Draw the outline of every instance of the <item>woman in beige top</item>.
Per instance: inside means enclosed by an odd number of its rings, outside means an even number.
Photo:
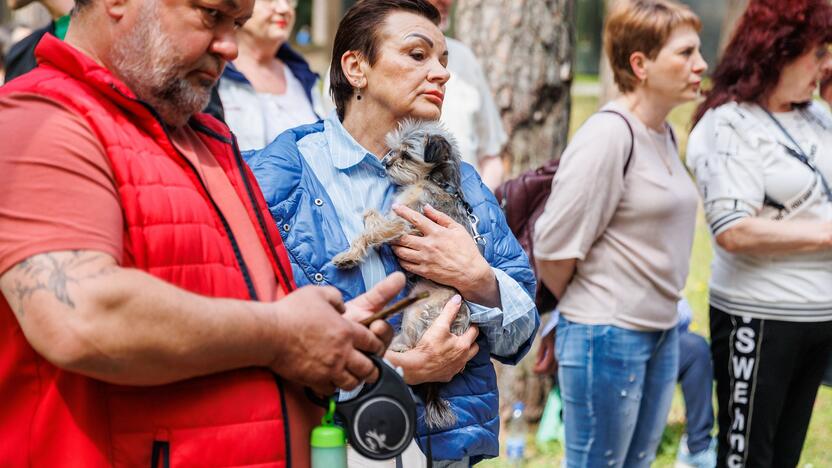
[[[678,345],[676,304],[687,275],[697,204],[697,192],[681,161],[666,117],[675,106],[697,98],[702,75],[707,66],[699,52],[699,19],[686,7],[671,0],[636,0],[619,2],[605,24],[605,46],[621,96],[587,121],[574,137],[562,157],[544,213],[537,221],[534,252],[543,283],[560,299],[556,350],[566,429],[566,460],[569,467],[621,466],[646,468],[654,459],[672,399],[678,364]],[[544,346],[551,361],[554,335],[545,335]]]

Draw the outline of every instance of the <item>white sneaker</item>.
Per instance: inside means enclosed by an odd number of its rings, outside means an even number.
[[[717,442],[715,438],[711,438],[709,445],[706,449],[692,455],[687,447],[687,436],[683,434],[679,447],[675,464],[675,468],[715,468],[717,459]]]

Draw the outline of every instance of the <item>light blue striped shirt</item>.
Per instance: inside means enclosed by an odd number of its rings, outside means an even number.
[[[394,197],[395,186],[391,184],[379,159],[361,146],[344,128],[334,111],[324,121],[324,131],[307,135],[298,142],[298,149],[326,190],[339,217],[344,234],[350,243],[364,230],[363,221],[364,213],[371,208],[379,210]],[[533,301],[519,283],[501,270],[493,268],[499,287],[501,302],[501,308],[491,308],[468,302],[471,313],[472,322],[477,324],[481,333],[486,335],[492,353],[501,356],[512,356],[531,335],[535,322],[535,309]],[[367,290],[387,276],[384,266],[376,249],[370,249],[367,258],[359,267]]]

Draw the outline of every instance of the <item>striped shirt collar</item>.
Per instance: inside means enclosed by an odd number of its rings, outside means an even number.
[[[336,112],[332,111],[324,121],[326,139],[329,147],[332,163],[338,170],[345,170],[355,166],[367,160],[372,164],[383,169],[383,168],[378,158],[367,150],[355,140],[343,126],[338,117]]]

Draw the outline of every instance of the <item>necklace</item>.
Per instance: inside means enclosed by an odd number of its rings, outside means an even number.
[[[627,110],[646,130],[651,146],[666,169],[669,175],[673,174],[671,163],[665,155],[667,148],[667,136],[669,135],[675,146],[675,139],[669,124],[665,120],[664,127],[666,134],[663,134],[649,127],[639,116],[635,109],[636,104],[628,101],[621,103]],[[656,134],[662,137],[662,142],[664,147],[664,151],[657,147],[655,139]]]
[[[665,133],[663,134],[651,129],[645,125],[651,145],[654,150],[669,174],[672,176],[673,172],[669,158],[673,156],[666,155],[668,146],[667,143],[667,138],[669,134],[672,140],[672,134],[668,124],[665,123]],[[657,136],[661,137],[664,150],[659,147],[656,142]]]

